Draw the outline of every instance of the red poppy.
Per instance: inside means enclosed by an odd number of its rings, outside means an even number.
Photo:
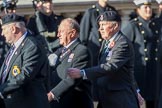
[[[115,42],[113,40],[110,44],[110,48],[113,48],[115,44]]]

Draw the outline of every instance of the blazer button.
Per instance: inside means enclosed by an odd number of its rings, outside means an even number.
[[[103,40],[100,38],[99,41],[100,42]]]
[[[156,47],[155,51],[158,52],[158,49]]]
[[[146,40],[144,40],[144,43],[146,43]]]
[[[155,61],[158,61],[158,57],[155,57]]]
[[[147,49],[145,47],[144,51],[147,52]]]
[[[145,61],[148,61],[148,57],[145,57]]]
[[[141,31],[142,34],[146,33],[144,32],[146,31]]]

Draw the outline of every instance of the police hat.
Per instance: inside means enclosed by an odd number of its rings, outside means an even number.
[[[121,17],[118,13],[117,11],[106,11],[100,15],[97,19],[97,22],[102,21],[115,21],[120,22],[121,21]]]
[[[156,0],[158,4],[162,4],[162,0]]]
[[[136,0],[132,1],[134,2],[136,6],[147,5],[151,5],[151,0]]]
[[[21,16],[17,15],[13,13],[12,14],[8,14],[2,17],[1,22],[2,27],[3,25],[15,22],[24,22],[24,18]]]
[[[41,2],[39,1],[44,2],[52,2],[52,0],[34,0],[32,1]]]
[[[5,8],[8,9],[15,9],[16,7],[16,2],[17,4],[18,0],[3,0],[2,4],[1,5],[1,10],[2,12]]]
[[[52,2],[52,0],[42,0],[40,1],[48,2]]]

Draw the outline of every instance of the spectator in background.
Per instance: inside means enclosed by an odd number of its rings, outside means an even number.
[[[16,2],[17,4],[18,0],[2,0],[1,8],[1,12],[5,14],[12,13],[16,13],[16,9],[17,7]]]
[[[159,15],[157,23],[159,23],[161,26],[160,25],[161,33],[162,31],[162,25],[161,25],[162,23],[162,0],[156,0],[159,6]],[[158,107],[158,108],[162,108],[162,88],[161,86],[160,97]],[[160,37],[161,41],[159,42],[161,42],[159,47],[160,49],[159,55],[161,56],[162,52],[162,45],[161,47],[162,43],[162,33],[161,34],[161,39]],[[160,59],[161,67],[162,65],[162,59]],[[159,76],[162,76],[162,74],[161,72]],[[160,80],[162,83],[162,78]],[[162,84],[161,82],[160,84]]]
[[[160,61],[159,54],[160,49],[159,51],[160,36],[161,32],[160,31],[160,25],[157,19],[153,19],[152,16],[152,12],[151,1],[149,0],[134,0],[134,2],[137,7],[137,9],[138,17],[133,19],[127,24],[122,28],[122,32],[130,39],[133,44],[135,53],[135,66],[134,70],[135,78],[140,89],[140,92],[141,94],[144,98],[146,102],[146,108],[157,108],[157,105],[159,98],[160,78],[159,77],[162,70],[161,68],[160,70],[159,59]]]
[[[36,11],[34,16],[30,18],[28,24],[27,23],[27,28],[32,31],[35,35],[40,35],[38,36],[42,35],[42,36],[37,38],[39,39],[40,38],[41,42],[43,37],[44,42],[43,40],[42,44],[43,43],[45,48],[46,48],[49,53],[52,52],[54,52],[59,46],[60,48],[59,44],[59,41],[56,35],[57,35],[57,30],[60,23],[63,18],[64,17],[59,16],[55,14],[54,15],[53,9],[53,5],[52,0],[33,0],[33,5]]]
[[[51,59],[49,56],[50,63],[54,64],[54,70],[52,73],[51,81],[52,88],[50,92],[48,93],[48,97],[49,101],[53,101],[51,103],[51,108],[67,108],[65,107],[72,108],[93,108],[93,103],[91,95],[91,82],[88,80],[76,79],[76,80],[69,78],[66,71],[68,68],[73,67],[81,69],[89,66],[89,56],[88,49],[80,43],[79,38],[78,40],[79,33],[79,29],[80,31],[79,25],[74,19],[68,18],[62,21],[59,27],[58,31],[58,35],[57,35],[60,41],[60,44],[64,47],[62,47],[52,54],[53,55],[57,54],[56,58]],[[54,59],[56,63],[53,62]]]
[[[159,17],[162,22],[162,0],[156,0],[159,6]]]

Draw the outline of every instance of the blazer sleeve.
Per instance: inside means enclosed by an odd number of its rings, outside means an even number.
[[[110,60],[106,60],[106,62],[94,67],[85,69],[87,77],[87,78],[92,80],[97,78],[100,77],[108,75],[115,74],[116,72],[120,72],[119,70],[124,67],[124,65],[128,62],[126,61],[130,60],[133,54],[132,49],[128,43],[126,42],[128,41],[123,40],[125,41],[120,40],[120,43],[119,41],[117,46],[116,44],[112,50],[112,55]]]
[[[55,96],[56,98],[54,99],[58,99],[62,96],[63,96],[64,93],[72,88],[77,86],[82,80],[81,78],[79,79],[73,79],[67,76],[67,78],[63,79],[58,85],[51,90],[51,91]],[[75,51],[75,57],[72,62],[73,62],[72,65],[72,67],[81,69],[87,67],[88,65],[88,55],[89,57],[88,50],[86,49],[81,49],[83,50],[78,49],[76,50]]]

